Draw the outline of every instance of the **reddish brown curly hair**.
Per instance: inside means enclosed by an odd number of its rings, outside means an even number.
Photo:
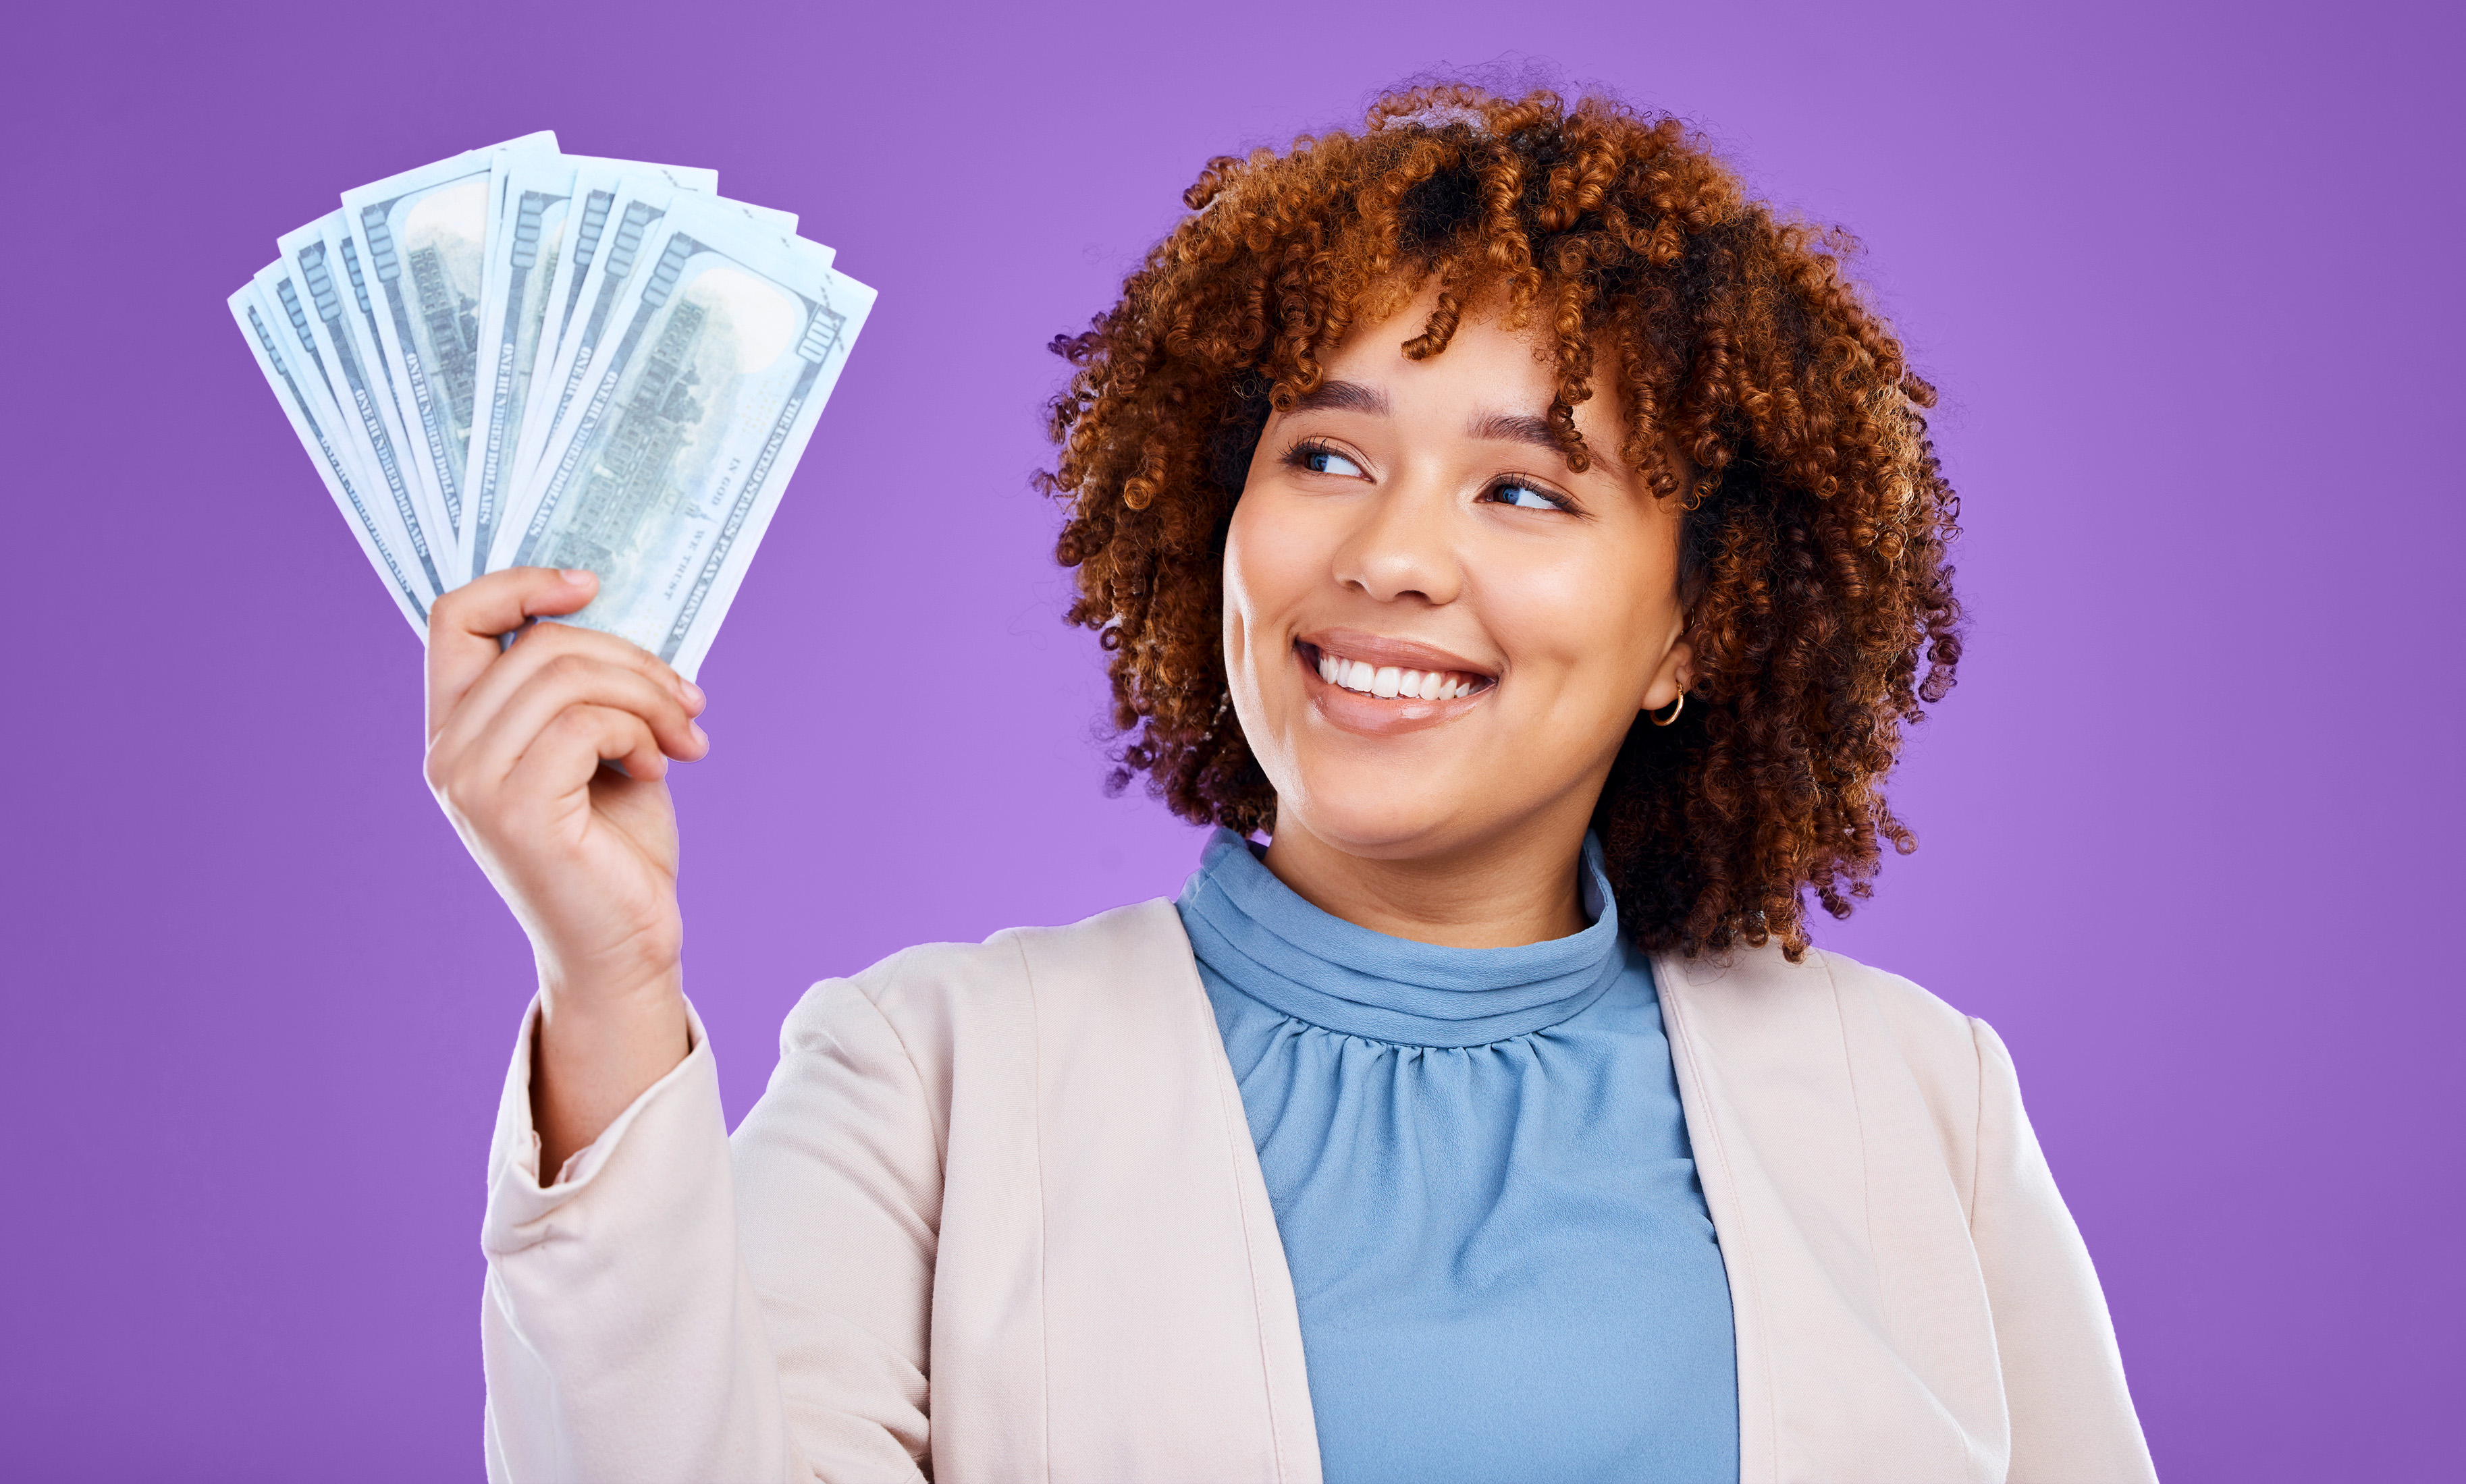
[[[1468,83],[1395,90],[1370,107],[1363,132],[1302,136],[1289,151],[1213,159],[1182,198],[1194,213],[1152,250],[1092,329],[1052,344],[1079,369],[1049,410],[1060,459],[1039,483],[1067,509],[1056,556],[1078,579],[1068,621],[1102,631],[1122,745],[1115,787],[1140,773],[1179,816],[1248,832],[1272,830],[1275,796],[1233,718],[1222,646],[1222,561],[1229,521],[1268,412],[1319,385],[1323,352],[1436,283],[1438,306],[1403,352],[1417,359],[1444,353],[1467,307],[1497,295],[1509,318],[1555,344],[1558,393],[1547,414],[1573,469],[1590,460],[1573,419],[1597,365],[1616,375],[1625,422],[1618,456],[1683,510],[1680,567],[1695,676],[1676,724],[1632,727],[1594,813],[1624,919],[1642,947],[1695,954],[1778,939],[1793,960],[1805,948],[1805,891],[1837,919],[1869,894],[1883,844],[1916,848],[1881,791],[1904,731],[1952,687],[1962,646],[1947,547],[1957,534],[1958,498],[1940,474],[1922,411],[1936,401],[1888,325],[1841,272],[1850,239],[1777,215],[1678,122],[1589,96],[1570,108],[1548,90],[1511,99]]]

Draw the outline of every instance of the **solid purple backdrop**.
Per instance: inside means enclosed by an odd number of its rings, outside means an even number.
[[[478,1229],[485,1132],[530,970],[522,940],[421,787],[418,653],[330,507],[224,312],[223,297],[342,188],[474,144],[552,126],[571,150],[715,166],[729,193],[794,210],[882,300],[706,672],[716,753],[682,779],[690,986],[715,1032],[732,1115],[759,1093],[779,1018],[806,983],[915,941],[1061,920],[1177,888],[1199,838],[1144,798],[1105,799],[1092,646],[1060,627],[1037,410],[1060,370],[1042,345],[1101,306],[1207,156],[1353,121],[1375,86],[1437,65],[1542,58],[1702,123],[1766,193],[1867,241],[1866,273],[1946,398],[1937,428],[1969,528],[1959,562],[1977,622],[1962,685],[1912,751],[1895,795],[1926,847],[1887,866],[1878,902],[1820,941],[1909,974],[2002,1029],[2104,1279],[2157,1460],[2175,1482],[2427,1478],[2455,1460],[2460,976],[2445,938],[2459,810],[2458,475],[2444,444],[2460,409],[2455,25],[2431,8],[2078,5],[2031,20],[1971,5],[1216,7],[517,6],[215,8],[44,7],[11,21],[6,98],[8,582],[7,1014],[0,1472],[15,1477],[432,1480],[479,1472]]]

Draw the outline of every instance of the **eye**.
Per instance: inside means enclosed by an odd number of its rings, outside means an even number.
[[[1484,492],[1484,499],[1524,509],[1566,511],[1569,507],[1565,500],[1534,485],[1513,481],[1502,481]]]
[[[1365,473],[1355,460],[1324,444],[1306,442],[1296,446],[1287,456],[1287,463],[1310,472],[1357,478],[1365,476]]]

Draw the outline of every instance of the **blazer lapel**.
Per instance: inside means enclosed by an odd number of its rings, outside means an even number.
[[[1320,1473],[1293,1291],[1242,1104],[1180,920],[1170,903],[1156,899],[1067,929],[1019,933],[1033,993],[1050,1480],[1252,1480],[1317,1484]]]
[[[1737,1329],[1743,1484],[1866,1478],[1925,1481],[2000,1478],[1993,1435],[2003,1427],[1991,1329],[1954,1321],[1957,1343],[1943,1344],[1943,1315],[1908,1313],[1912,1300],[1939,1309],[1945,1290],[1956,1309],[1976,1273],[1957,1198],[1939,1159],[1927,1168],[1925,1112],[1872,1006],[1840,988],[1818,953],[1795,966],[1773,948],[1740,951],[1727,965],[1658,955],[1653,963],[1693,1154],[1729,1275]],[[1972,1375],[1945,1374],[1944,1357],[1965,1357]],[[1894,1260],[1878,1264],[1878,1227]],[[1942,1259],[1912,1272],[1913,1252]]]

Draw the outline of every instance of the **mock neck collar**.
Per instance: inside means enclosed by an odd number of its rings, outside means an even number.
[[[1177,903],[1199,963],[1241,991],[1289,1016],[1337,1032],[1406,1045],[1462,1048],[1528,1033],[1564,1021],[1598,1000],[1626,966],[1616,908],[1598,840],[1588,833],[1581,851],[1580,898],[1592,924],[1569,937],[1515,947],[1473,950],[1427,944],[1361,928],[1314,907],[1273,875],[1242,836],[1221,828],[1214,832]]]

